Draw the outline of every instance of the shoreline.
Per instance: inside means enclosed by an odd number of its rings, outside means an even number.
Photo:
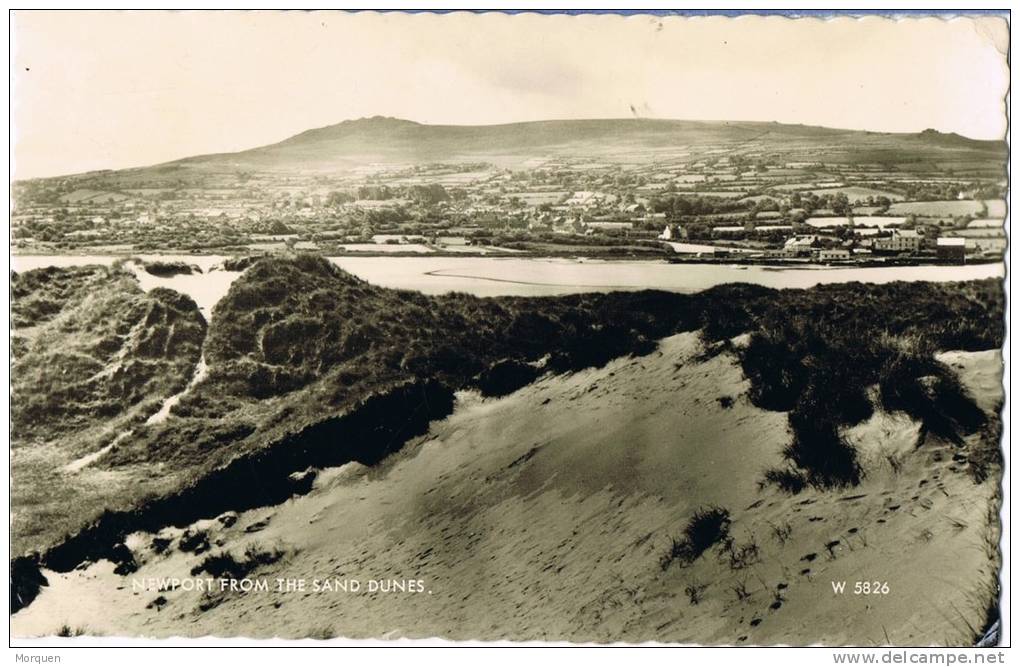
[[[796,259],[781,261],[739,256],[719,257],[699,257],[677,253],[673,255],[653,256],[649,254],[584,253],[550,253],[532,254],[527,252],[507,253],[429,252],[324,252],[307,250],[290,252],[198,252],[186,250],[147,250],[127,251],[103,249],[95,252],[85,252],[80,250],[40,252],[10,252],[9,259],[20,257],[105,257],[128,259],[134,257],[207,257],[212,258],[285,257],[295,254],[310,253],[330,258],[387,259],[506,259],[529,260],[572,260],[577,263],[592,261],[610,263],[633,263],[761,267],[770,270],[813,269],[829,268],[848,269],[856,268],[973,266],[1005,263],[1003,257],[976,258],[962,263],[939,261],[935,258],[901,258],[892,257],[851,262],[843,261],[826,262]]]

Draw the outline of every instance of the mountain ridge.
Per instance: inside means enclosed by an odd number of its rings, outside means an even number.
[[[504,162],[515,165],[536,157],[628,157],[642,161],[667,152],[694,147],[724,147],[734,150],[755,145],[764,150],[803,144],[807,154],[811,146],[859,151],[898,151],[911,154],[920,152],[925,159],[935,159],[944,151],[971,152],[978,156],[1005,153],[1006,145],[1003,140],[980,140],[930,129],[912,133],[892,133],[765,121],[656,119],[640,118],[560,119],[477,125],[431,124],[393,117],[374,116],[352,119],[300,132],[280,141],[239,151],[201,154],[146,166],[95,171],[29,180],[42,180],[187,167],[234,169],[239,168],[282,170],[349,168],[371,164],[483,161]]]

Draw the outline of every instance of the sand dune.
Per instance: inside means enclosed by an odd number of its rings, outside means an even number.
[[[205,521],[187,530],[208,532],[211,553],[282,553],[281,559],[253,570],[248,577],[305,579],[308,591],[201,594],[190,590],[132,592],[132,578],[187,576],[207,556],[180,551],[181,528],[162,530],[170,546],[157,555],[151,535],[134,535],[128,542],[141,566],[135,574],[121,578],[105,560],[66,574],[45,572],[51,584],[30,607],[12,616],[14,636],[51,634],[64,624],[99,634],[155,636],[428,637],[487,639],[765,644],[968,644],[982,628],[997,577],[997,477],[976,485],[967,471],[966,450],[929,439],[918,449],[919,426],[906,417],[880,412],[846,434],[857,446],[867,475],[859,487],[833,492],[807,491],[794,496],[758,484],[764,470],[779,463],[789,437],[785,413],[763,411],[749,404],[744,374],[730,352],[707,358],[696,333],[663,339],[658,350],[647,357],[618,359],[599,369],[545,378],[501,400],[461,393],[455,413],[375,468],[352,464],[320,472],[311,493],[277,506]],[[736,560],[714,547],[685,568],[675,563],[663,571],[659,560],[695,511],[712,504],[730,511],[730,536],[744,557]],[[1001,399],[998,352],[943,354],[986,411]],[[368,580],[422,580],[422,592],[368,592]],[[315,591],[313,579],[360,580],[361,592]],[[856,581],[888,583],[888,594],[853,595]],[[834,594],[832,581],[847,581],[847,593]]]

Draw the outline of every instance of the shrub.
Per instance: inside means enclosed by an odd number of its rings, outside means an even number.
[[[244,552],[243,559],[239,560],[230,553],[226,551],[206,556],[202,561],[190,571],[193,576],[200,574],[204,572],[216,578],[241,579],[256,568],[276,562],[283,556],[283,551],[279,549],[265,549],[258,541],[248,544]]]
[[[785,330],[755,331],[740,356],[745,376],[751,381],[749,396],[753,404],[766,410],[787,411],[793,408],[802,391],[807,379],[807,371],[796,352],[790,345],[796,340],[793,333]]]
[[[664,571],[675,561],[679,561],[681,567],[687,567],[714,545],[726,539],[731,521],[729,513],[726,509],[715,507],[710,507],[697,510],[684,529],[682,537],[672,539],[671,547],[662,560],[661,564]]]
[[[64,638],[76,637],[88,635],[89,631],[87,627],[81,626],[74,628],[72,628],[66,623],[61,626],[56,634],[56,636]]]
[[[760,558],[760,549],[753,537],[749,542],[738,545],[732,537],[727,537],[723,542],[723,554],[731,570],[737,570],[744,569],[759,562]]]
[[[491,366],[477,377],[476,383],[483,396],[490,397],[498,397],[508,395],[532,382],[541,371],[534,366],[523,362],[512,360],[503,360]]]
[[[809,484],[820,489],[838,488],[859,484],[863,473],[858,461],[856,451],[839,432],[837,424],[826,415],[824,406],[820,408],[812,403],[810,397],[799,405],[788,417],[794,433],[792,443],[784,449],[784,456],[803,471],[804,480]]]
[[[703,598],[703,592],[707,589],[707,585],[691,584],[685,588],[685,593],[687,594],[689,601],[692,606],[697,605]]]
[[[782,490],[791,494],[795,494],[799,493],[806,488],[808,484],[803,474],[794,469],[788,468],[774,468],[768,470],[764,473],[761,485],[773,484]]]
[[[920,421],[929,432],[956,443],[962,442],[961,435],[975,432],[985,424],[986,417],[966,391],[953,371],[932,357],[907,352],[899,354],[882,369],[879,385],[882,404],[887,411],[901,411]]]

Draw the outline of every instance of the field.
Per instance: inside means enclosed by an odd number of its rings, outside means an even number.
[[[888,211],[893,215],[914,215],[931,217],[944,216],[964,216],[968,215],[982,217],[997,216],[1000,212],[1004,217],[1005,213],[1004,202],[994,201],[986,202],[971,200],[954,200],[948,201],[898,202],[893,204]]]

